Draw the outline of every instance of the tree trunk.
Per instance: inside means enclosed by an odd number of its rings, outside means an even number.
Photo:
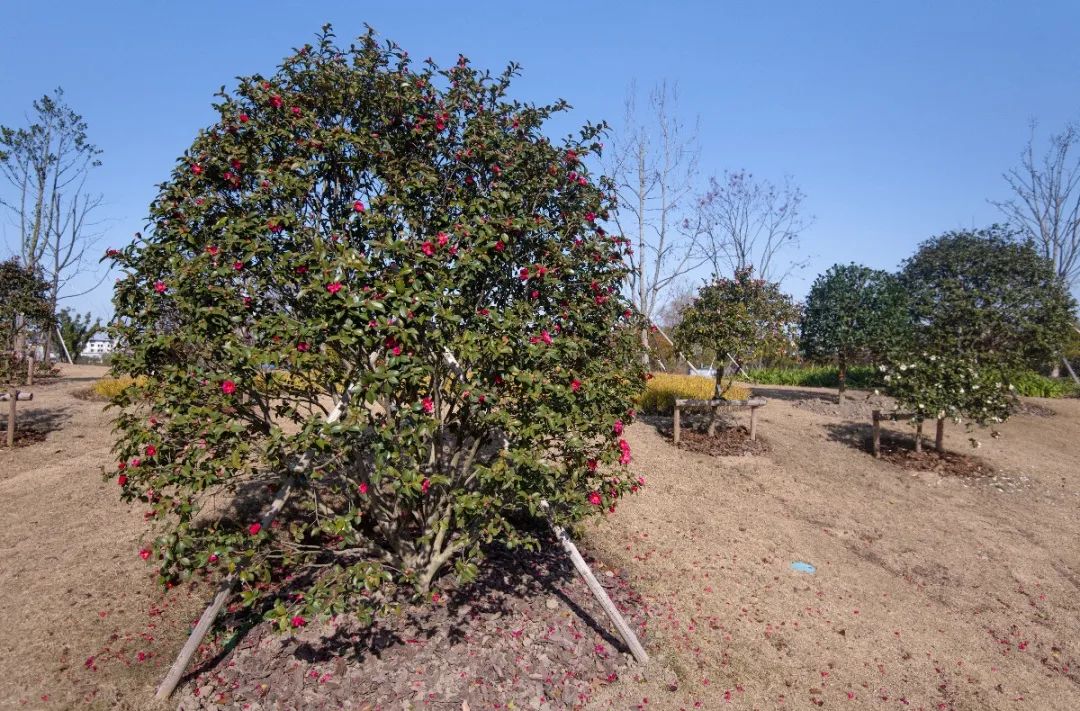
[[[840,356],[838,364],[838,403],[842,403],[842,402],[846,388],[847,364],[846,359],[842,356]]]
[[[1050,377],[1055,378],[1061,377],[1061,371],[1060,362],[1056,361],[1052,365],[1050,375]]]
[[[916,424],[915,443],[915,452],[920,454],[923,450],[922,445],[922,434],[923,424],[921,420]]]

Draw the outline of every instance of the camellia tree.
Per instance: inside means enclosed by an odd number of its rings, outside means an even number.
[[[908,330],[907,312],[902,292],[893,276],[885,272],[853,264],[835,265],[815,280],[808,295],[801,322],[801,348],[809,358],[835,363],[838,369],[838,388],[840,398],[844,396],[848,366],[888,353],[897,339]]]
[[[25,267],[15,257],[0,263],[0,338],[2,342],[0,353],[0,384],[20,385],[27,381],[26,355],[20,349],[30,331],[40,331],[50,329],[54,323],[49,298],[49,284],[37,270]]]
[[[126,499],[150,502],[160,533],[141,555],[154,561],[166,582],[206,569],[239,572],[244,603],[257,604],[284,629],[322,613],[374,614],[404,591],[431,595],[434,580],[452,566],[463,579],[472,577],[486,541],[526,547],[537,542],[518,522],[541,513],[541,500],[563,524],[606,509],[644,482],[628,477],[629,447],[621,436],[644,377],[636,351],[637,324],[618,290],[626,274],[626,244],[598,225],[612,207],[610,181],[594,176],[584,160],[600,152],[603,125],[589,125],[557,144],[543,135],[544,123],[567,104],[535,106],[507,98],[515,66],[496,76],[476,70],[463,58],[446,70],[428,60],[416,67],[402,49],[369,33],[347,49],[338,47],[328,26],[317,42],[288,57],[273,76],[247,76],[215,105],[219,120],[198,135],[151,206],[152,231],[128,248],[110,253],[127,273],[116,286],[116,372],[134,376],[137,384],[115,399],[119,484]],[[258,522],[268,497],[289,484],[295,493],[270,531]],[[335,402],[345,414],[328,424]]]
[[[1028,244],[1017,242],[997,226],[984,230],[948,233],[924,243],[913,257],[906,262],[900,278],[909,300],[911,332],[883,365],[890,394],[896,397],[900,408],[914,414],[913,421],[921,433],[921,423],[927,418],[984,426],[1008,419],[1016,400],[1009,380],[1015,373],[1044,365],[1064,346],[1076,306],[1050,262]]]
[[[674,330],[673,337],[677,348],[687,353],[702,352],[712,353],[722,363],[716,369],[716,390],[718,398],[732,386],[734,371],[726,386],[723,381],[729,357],[740,367],[750,361],[793,351],[794,332],[800,313],[789,296],[781,292],[778,284],[753,277],[752,268],[738,269],[733,278],[717,278],[702,287],[693,302],[682,311],[682,319]]]

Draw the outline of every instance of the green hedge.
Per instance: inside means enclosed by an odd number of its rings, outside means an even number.
[[[835,366],[806,366],[798,368],[768,368],[750,371],[750,379],[753,383],[765,385],[779,385],[834,388],[838,387],[838,372]],[[1029,397],[1060,398],[1080,396],[1080,389],[1071,380],[1050,378],[1034,372],[1025,372],[1013,376],[1012,381],[1018,395]],[[848,387],[855,389],[883,388],[884,384],[880,372],[872,366],[852,366],[848,372]]]

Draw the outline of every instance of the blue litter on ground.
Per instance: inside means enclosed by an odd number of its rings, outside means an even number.
[[[816,570],[815,566],[809,563],[799,561],[795,561],[790,564],[791,569],[797,572],[801,572],[810,574],[814,574]]]

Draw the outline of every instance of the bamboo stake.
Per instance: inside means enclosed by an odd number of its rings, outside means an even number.
[[[221,609],[230,596],[238,578],[238,573],[233,573],[226,577],[219,586],[218,591],[210,605],[205,609],[190,636],[155,693],[157,699],[167,699],[174,690],[206,634],[208,633]],[[294,475],[283,486],[276,496],[269,510],[265,513],[260,522],[262,528],[269,528],[278,514],[283,508],[296,481],[295,475],[299,475],[310,466],[311,452],[305,452],[292,470]],[[341,417],[347,407],[349,390],[346,390],[341,399],[325,419],[328,424],[335,422]]]
[[[647,664],[650,659],[635,634],[598,581],[563,527],[556,524],[550,516],[550,508],[546,500],[541,502],[541,507],[549,513],[548,522],[560,543],[569,555],[576,569],[600,604],[637,661],[642,664]]]

